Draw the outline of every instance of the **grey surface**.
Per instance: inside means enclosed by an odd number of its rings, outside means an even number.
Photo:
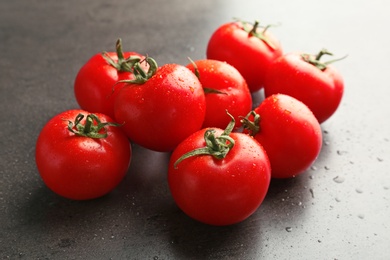
[[[363,1],[342,0],[316,1],[178,1],[128,1],[124,0],[104,1],[54,1],[32,0],[28,1],[1,1],[0,10],[0,258],[5,259],[267,259],[390,259],[390,106],[389,102],[390,90],[389,76],[390,38],[388,34],[390,3],[381,0]],[[40,130],[49,118],[62,111],[77,107],[72,91],[73,81],[80,66],[95,53],[105,50],[113,50],[116,38],[121,37],[126,50],[149,54],[161,64],[172,62],[186,64],[188,55],[194,59],[204,58],[207,41],[214,29],[234,16],[248,20],[259,19],[265,23],[281,23],[273,31],[283,44],[285,52],[296,51],[316,52],[324,46],[340,57],[347,53],[349,57],[335,65],[344,76],[346,87],[345,96],[337,113],[322,125],[324,133],[324,147],[314,167],[295,179],[271,182],[270,190],[263,204],[253,216],[238,225],[226,227],[210,227],[191,220],[177,208],[170,197],[166,182],[166,164],[170,154],[158,153],[133,146],[134,155],[132,164],[127,176],[117,189],[107,196],[93,201],[77,202],[60,198],[45,187],[36,170],[34,158],[35,141]]]

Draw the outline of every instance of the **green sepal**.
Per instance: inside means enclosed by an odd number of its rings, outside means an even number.
[[[227,113],[232,119],[226,128],[220,136],[216,137],[215,134],[215,129],[210,129],[206,130],[204,134],[204,138],[207,146],[193,150],[182,155],[174,164],[174,168],[176,169],[178,164],[182,161],[186,159],[194,156],[205,155],[210,155],[217,159],[221,160],[226,157],[230,150],[234,147],[235,143],[234,139],[230,135],[234,128],[235,124],[235,119],[231,114],[227,112]]]
[[[121,124],[111,122],[107,122],[103,123],[95,114],[91,114],[87,115],[84,126],[81,122],[85,116],[81,113],[76,116],[74,122],[68,120],[68,130],[78,136],[80,136],[98,139],[102,138],[106,138],[108,136],[106,126],[120,126]],[[100,133],[102,129],[103,131],[104,132]],[[96,122],[96,124],[93,123]]]

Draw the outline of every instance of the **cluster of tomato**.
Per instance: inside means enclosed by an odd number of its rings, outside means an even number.
[[[116,52],[107,52],[94,55],[78,72],[74,85],[75,97],[81,109],[66,111],[55,116],[43,127],[36,144],[36,161],[39,172],[46,185],[56,193],[67,198],[79,200],[96,198],[108,193],[120,183],[128,170],[132,155],[131,142],[151,150],[171,153],[168,171],[168,183],[173,199],[186,214],[199,221],[214,225],[228,225],[242,221],[255,212],[266,196],[271,178],[289,178],[304,172],[316,159],[322,147],[321,123],[330,117],[336,110],[342,98],[344,85],[341,76],[329,63],[320,61],[321,56],[329,53],[324,50],[317,55],[298,53],[283,54],[281,45],[266,27],[241,21],[234,21],[220,26],[213,34],[208,42],[206,59],[194,61],[190,60],[188,65],[166,64],[159,66],[153,58],[133,52],[123,52],[120,39],[116,45]],[[251,94],[263,88],[265,95],[264,99],[257,107],[253,107]]]

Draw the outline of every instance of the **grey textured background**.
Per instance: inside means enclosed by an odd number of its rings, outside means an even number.
[[[390,142],[390,79],[389,75],[390,39],[388,32],[390,4],[384,0],[360,1],[344,0],[254,1],[181,1],[177,0],[159,1],[102,0],[70,1],[21,0],[0,2],[0,241],[0,258],[5,259],[353,259],[390,259]],[[187,64],[187,57],[194,59],[204,58],[207,42],[211,34],[220,24],[230,21],[234,16],[250,21],[257,19],[265,23],[279,23],[272,31],[280,40],[286,53],[294,50],[317,53],[323,46],[334,52],[338,58],[348,53],[348,58],[335,64],[344,77],[346,87],[344,99],[337,113],[322,125],[324,133],[324,147],[313,167],[303,174],[291,180],[273,181],[265,201],[255,214],[242,223],[227,227],[210,227],[191,220],[177,208],[169,194],[166,182],[166,165],[170,154],[153,152],[133,145],[133,162],[126,178],[112,194],[93,201],[76,202],[60,198],[45,187],[36,170],[34,158],[35,142],[40,130],[49,118],[67,109],[78,108],[73,93],[73,81],[79,68],[96,52],[113,50],[116,39],[121,36],[125,50],[148,54],[161,63]]]

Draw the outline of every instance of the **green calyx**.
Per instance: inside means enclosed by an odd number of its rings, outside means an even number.
[[[316,55],[306,54],[302,54],[301,56],[304,61],[309,63],[316,67],[322,71],[324,71],[327,67],[330,64],[343,59],[347,57],[347,55],[341,58],[328,61],[324,62],[320,61],[321,57],[322,57],[325,55],[333,55],[332,53],[325,49],[323,49]]]
[[[135,79],[129,80],[124,80],[118,82],[137,84],[143,84],[157,72],[158,66],[156,62],[153,58],[149,57],[142,59],[138,56],[134,55],[127,58],[125,58],[122,48],[122,42],[119,38],[116,43],[116,50],[118,61],[113,60],[106,51],[102,53],[103,57],[106,61],[109,64],[116,69],[121,72],[129,72],[135,75]],[[148,70],[146,71],[142,68],[141,63],[146,62],[149,66]]]
[[[78,136],[80,136],[98,139],[102,138],[106,138],[108,134],[107,133],[106,126],[120,126],[120,124],[109,122],[102,123],[98,117],[94,114],[91,114],[87,115],[84,126],[81,122],[83,120],[84,116],[84,115],[80,113],[76,117],[74,121],[74,122],[68,120],[68,130]]]
[[[242,125],[244,129],[248,130],[248,131],[251,136],[255,136],[256,134],[260,132],[260,115],[255,112],[256,111],[251,111],[244,117],[241,120]],[[251,116],[253,116],[253,121],[249,120],[250,115]]]
[[[116,69],[121,72],[132,72],[131,67],[132,62],[135,57],[132,56],[128,58],[125,58],[124,55],[122,48],[122,43],[121,39],[118,39],[116,43],[116,51],[118,59],[117,61],[113,60],[108,54],[107,52],[103,52],[102,55],[106,62]]]
[[[178,164],[182,161],[186,159],[194,156],[205,155],[210,155],[217,159],[221,159],[225,158],[229,151],[233,148],[235,143],[234,139],[229,135],[233,130],[235,125],[235,121],[233,116],[227,112],[227,113],[232,119],[224,131],[220,136],[215,136],[215,129],[209,129],[205,131],[204,138],[206,143],[206,147],[199,148],[189,152],[181,156],[174,164],[174,168],[176,169]]]
[[[243,29],[243,30],[247,32],[249,36],[253,36],[258,38],[268,45],[270,48],[274,50],[276,48],[275,47],[269,39],[265,36],[265,31],[266,33],[267,29],[271,27],[271,25],[263,26],[260,26],[260,25],[259,21],[256,20],[254,24],[251,23],[238,20],[238,21],[242,23]],[[257,30],[261,27],[263,28],[263,30]]]
[[[131,84],[143,84],[148,81],[151,77],[155,75],[158,69],[158,65],[156,61],[152,58],[147,56],[142,60],[138,57],[133,60],[131,64],[131,68],[133,75],[134,73],[135,78],[131,80],[123,80],[119,81],[119,82]],[[146,62],[149,66],[148,70],[146,71],[143,69],[141,64],[142,62]]]

